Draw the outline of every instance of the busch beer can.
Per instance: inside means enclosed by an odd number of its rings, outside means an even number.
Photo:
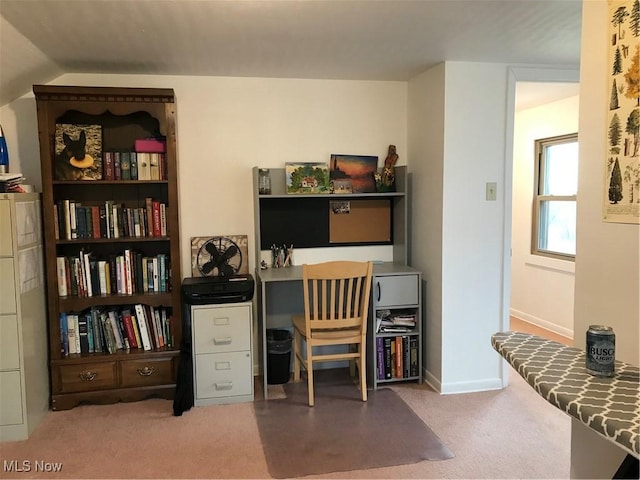
[[[611,327],[599,325],[591,325],[586,334],[586,369],[588,373],[600,377],[610,377],[615,375],[615,335]]]

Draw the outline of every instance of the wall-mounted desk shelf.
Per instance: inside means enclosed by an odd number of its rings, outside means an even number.
[[[396,192],[378,193],[328,194],[286,194],[285,168],[270,168],[271,191],[270,195],[258,194],[258,167],[253,168],[255,238],[256,252],[256,265],[260,265],[261,251],[269,250],[272,245],[294,245],[294,249],[338,246],[393,245],[393,261],[407,264],[407,205],[408,199],[406,166],[396,167]],[[349,217],[331,214],[331,202],[349,202],[351,210]]]

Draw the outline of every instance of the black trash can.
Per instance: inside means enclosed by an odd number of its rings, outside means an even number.
[[[282,329],[266,329],[267,341],[267,384],[283,384],[288,382],[290,378],[290,362],[292,346],[292,335],[290,331]]]

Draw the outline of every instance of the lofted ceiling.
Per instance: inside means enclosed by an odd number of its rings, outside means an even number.
[[[405,81],[436,64],[445,61],[548,65],[562,67],[579,66],[582,0],[173,0],[0,0],[0,106],[30,91],[33,83],[46,83],[67,72],[208,76],[227,76]]]

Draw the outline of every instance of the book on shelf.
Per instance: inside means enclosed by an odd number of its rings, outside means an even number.
[[[394,378],[403,378],[403,361],[404,357],[403,352],[402,337],[398,336],[399,337],[395,337],[395,373]]]
[[[137,152],[133,151],[131,151],[130,153],[129,151],[130,159],[130,172],[131,180],[138,180],[138,169]]]
[[[89,353],[88,324],[87,319],[85,315],[78,315],[78,329],[77,333],[79,338],[80,348],[80,353],[85,354]]]
[[[134,312],[131,312],[131,320],[134,332],[135,340],[138,349],[143,349],[143,346],[141,337],[140,332],[139,325],[138,321]]]
[[[166,215],[166,204],[164,203],[160,203],[160,235],[163,236],[168,236],[167,228]]]
[[[106,180],[115,180],[114,165],[114,157],[113,152],[107,150],[104,154],[103,177]]]
[[[93,319],[92,312],[91,310],[82,314],[85,316],[87,324],[88,353],[95,353],[95,342],[93,324]]]
[[[392,347],[393,343],[391,337],[383,337],[384,345],[384,369],[385,379],[392,379]]]
[[[115,151],[114,153],[113,151],[114,167],[114,180],[122,180],[121,171],[121,152],[117,151]]]
[[[144,350],[151,350],[151,344],[150,339],[144,308],[143,304],[136,304],[135,307],[136,317],[140,331],[140,335],[142,342]]]
[[[64,357],[69,355],[69,342],[68,321],[67,316],[65,312],[61,312],[59,319],[60,324],[61,346],[61,353]]]
[[[418,346],[418,336],[409,336],[409,352],[410,350],[409,359],[409,374],[412,378],[419,375],[418,351],[419,351]]]
[[[76,337],[77,333],[75,315],[70,313],[66,315],[67,323],[68,354],[75,354],[80,352],[76,348],[77,344],[76,343]]]
[[[131,180],[131,159],[129,151],[124,151],[120,153],[120,158],[121,180]]]
[[[108,310],[108,319],[114,335],[116,347],[116,349],[124,349],[124,344],[122,334],[118,324],[118,320],[116,317],[116,312],[113,310]]]
[[[122,320],[125,330],[126,337],[127,337],[130,348],[138,348],[137,340],[135,334],[133,326],[133,321],[131,312],[128,308],[122,310],[121,314]]]
[[[77,222],[76,205],[76,201],[69,201],[69,217],[70,221],[69,230],[70,234],[69,239],[77,239]]]
[[[376,378],[379,380],[385,380],[385,375],[384,362],[385,364],[384,355],[384,341],[383,337],[376,337]]]
[[[410,363],[411,359],[410,358],[409,337],[405,335],[401,337],[402,345],[403,358],[402,367],[402,378],[408,378],[410,375]]]
[[[151,180],[151,153],[145,152],[137,152],[138,176],[138,180]]]
[[[153,219],[153,199],[150,197],[145,198],[145,203],[147,223],[148,228],[147,231],[148,236],[152,237],[154,236]]]
[[[150,178],[152,180],[160,180],[160,157],[161,153],[151,153],[149,162]]]
[[[114,333],[110,321],[106,312],[102,311],[99,316],[104,340],[104,344],[108,353],[112,354],[116,353],[117,349],[116,341]]]
[[[92,320],[92,324],[94,343],[94,352],[101,353],[103,349],[104,340],[102,332],[102,328],[100,323],[99,312],[99,308],[91,308],[90,312]]]
[[[57,269],[57,273],[58,293],[60,297],[65,297],[68,295],[67,284],[67,261],[65,257],[57,257],[56,260]]]

